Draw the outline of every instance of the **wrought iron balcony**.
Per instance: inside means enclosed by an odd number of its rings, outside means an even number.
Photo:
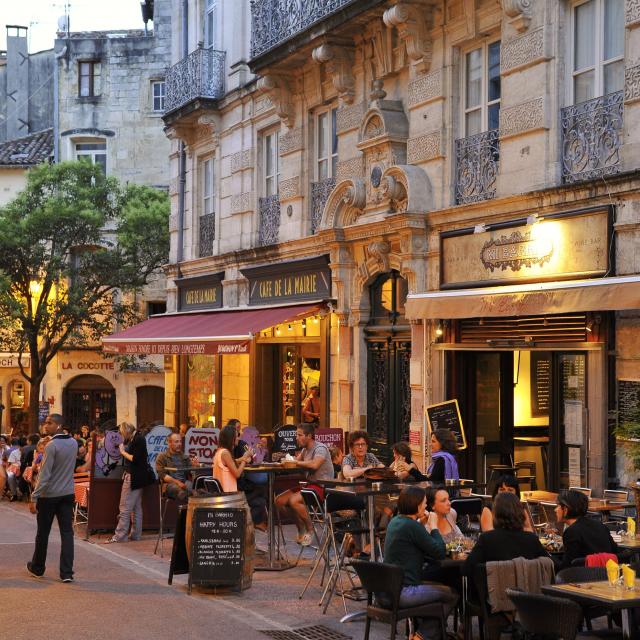
[[[565,108],[561,110],[562,135],[562,175],[564,183],[573,183],[614,174],[620,172],[620,150],[623,134],[623,90],[598,98]]]
[[[322,216],[325,204],[331,192],[335,186],[336,182],[336,178],[328,178],[321,181],[312,183],[311,186],[311,221],[312,233],[316,233],[321,221]]]
[[[259,198],[259,246],[264,246],[278,243],[280,223],[280,204],[279,197],[277,194],[271,196]]]
[[[200,47],[168,69],[165,80],[166,84],[165,113],[173,111],[196,99],[206,99],[213,100],[220,99],[224,94],[225,64],[225,52]]]
[[[255,58],[341,9],[349,5],[355,5],[362,0],[251,0],[252,30],[251,57]]]
[[[455,146],[456,158],[455,188],[456,204],[462,204],[471,203],[493,198],[496,192],[496,181],[499,163],[499,131],[495,129],[461,139],[456,140]]]
[[[198,253],[199,257],[213,256],[213,244],[215,237],[215,213],[199,216],[199,242]]]

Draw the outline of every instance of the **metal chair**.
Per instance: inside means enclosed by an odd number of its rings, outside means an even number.
[[[569,490],[574,490],[584,494],[585,495],[589,498],[593,497],[592,496],[592,488],[572,486],[574,487],[569,487]]]
[[[515,475],[516,471],[514,463],[512,449],[510,444],[502,441],[490,441],[484,443],[483,451],[484,481],[488,489],[495,476],[507,474]],[[487,465],[487,456],[499,456],[501,460],[507,458],[510,464],[497,463]],[[488,468],[490,471],[489,479],[487,479],[487,472]]]
[[[516,475],[520,486],[522,487],[522,484],[528,484],[531,491],[537,490],[537,476],[536,472],[537,468],[536,462],[523,460],[515,463]],[[523,475],[519,473],[523,470],[528,472]]]
[[[557,505],[553,502],[540,501],[539,505],[544,515],[547,527],[556,529],[556,531],[560,531],[560,523],[558,523],[557,517],[555,511]]]
[[[174,500],[174,498],[167,496],[163,490],[163,482],[158,479],[159,509],[159,526],[158,535],[154,551],[154,556],[158,550],[158,546],[160,546],[160,557],[163,558],[163,543],[165,538],[164,533],[164,521],[169,500]]]
[[[73,522],[73,528],[81,524],[85,524],[88,525],[88,511],[89,491],[89,487],[87,487],[84,493],[85,504],[81,504],[78,500],[75,494],[76,485],[82,484],[90,482],[90,472],[79,472],[74,474],[74,499]]]
[[[581,607],[576,603],[568,599],[555,597],[539,594],[531,594],[515,589],[507,589],[506,593],[516,607],[520,623],[527,634],[549,638],[555,638],[565,640],[574,640],[581,624],[583,613]]]
[[[434,618],[440,621],[442,638],[446,638],[446,619],[443,603],[433,603],[404,608],[400,608],[400,595],[403,587],[404,569],[395,565],[354,560],[352,564],[367,594],[366,622],[364,640],[369,640],[371,621],[375,620],[391,625],[390,639],[395,640],[397,621],[406,620],[410,626],[412,618]],[[374,594],[376,601],[374,605]]]
[[[608,489],[603,491],[603,498],[607,500],[621,502],[625,502],[629,501],[629,491],[620,489],[612,490]],[[626,522],[627,516],[633,516],[635,512],[635,509],[625,509],[624,511],[610,512],[609,519],[607,522],[612,522],[621,523]]]
[[[223,493],[219,483],[215,478],[211,477],[204,477],[203,484],[204,482],[204,488],[207,493],[215,494],[219,494]],[[197,483],[198,478],[195,483]]]

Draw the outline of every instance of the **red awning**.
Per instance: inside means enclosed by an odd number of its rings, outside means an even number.
[[[137,325],[102,339],[103,350],[110,353],[129,354],[189,355],[200,354],[231,354],[248,353],[252,337],[260,331],[280,323],[291,322],[313,315],[325,308],[324,303],[309,304],[255,309],[249,308],[241,310],[225,310],[197,313],[175,314],[153,317]]]

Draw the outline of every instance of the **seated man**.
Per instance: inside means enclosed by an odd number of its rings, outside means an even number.
[[[181,501],[185,501],[191,493],[192,488],[192,484],[189,478],[189,472],[182,469],[198,465],[198,460],[190,457],[183,453],[182,439],[179,433],[172,433],[167,437],[168,449],[164,452],[159,454],[156,460],[156,470],[159,478],[162,483],[165,496]],[[173,468],[168,471],[167,468]]]
[[[312,483],[322,480],[330,480],[334,478],[334,471],[330,451],[326,445],[315,441],[315,425],[311,423],[303,423],[297,426],[296,438],[297,446],[301,449],[296,455],[297,465],[307,469],[309,483],[306,488],[315,491],[321,503],[324,499],[324,491],[322,487]],[[282,512],[288,512],[293,518],[298,530],[297,543],[303,546],[311,545],[313,526],[303,498],[299,489],[290,489],[276,497],[276,506]]]

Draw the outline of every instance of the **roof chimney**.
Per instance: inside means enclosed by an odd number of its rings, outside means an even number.
[[[28,115],[29,81],[29,60],[28,56],[27,27],[15,25],[7,25],[7,65],[6,138],[8,140],[27,135],[29,131]]]

